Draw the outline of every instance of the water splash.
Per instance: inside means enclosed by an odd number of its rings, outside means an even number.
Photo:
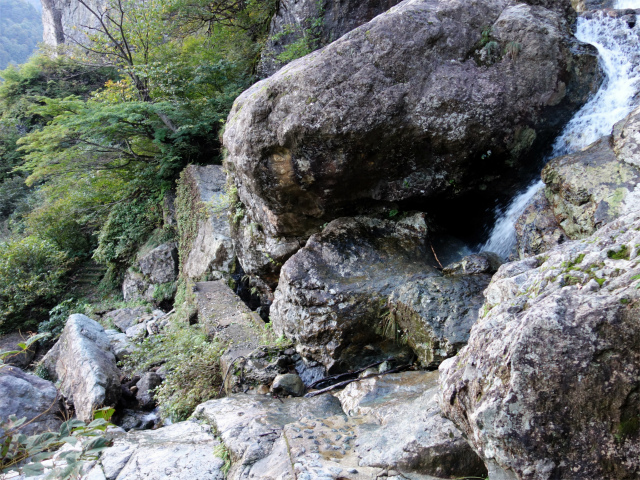
[[[631,112],[635,105],[634,100],[640,90],[640,40],[637,29],[632,29],[624,20],[611,17],[602,12],[596,12],[589,18],[578,18],[576,37],[583,42],[588,43],[596,47],[598,51],[600,64],[605,74],[605,81],[595,96],[577,112],[554,143],[551,158],[581,150],[600,138],[611,133],[613,126]],[[526,207],[531,199],[544,184],[537,179],[516,196],[506,208],[497,208],[495,214],[497,219],[486,243],[479,250],[492,251],[507,259],[513,251],[516,243],[515,223]],[[640,0],[618,0],[615,8],[640,8]]]

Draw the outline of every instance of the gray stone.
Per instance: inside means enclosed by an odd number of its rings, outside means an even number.
[[[640,179],[640,169],[632,163],[627,163],[615,154],[612,137],[604,137],[586,149],[566,156],[554,159],[543,169],[542,178],[546,185],[545,193],[557,222],[569,238],[578,239],[591,235],[598,228],[621,215],[640,208],[640,190],[637,186]],[[625,153],[631,149],[630,140],[623,149]]]
[[[0,336],[0,352],[19,351],[20,353],[9,356],[3,360],[4,364],[12,365],[22,369],[26,368],[30,364],[34,357],[36,352],[36,344],[32,345],[29,349],[23,350],[18,344],[27,342],[25,341],[29,338],[18,332]]]
[[[50,431],[58,431],[62,421],[60,417],[60,399],[54,384],[31,374],[26,373],[16,367],[6,366],[0,369],[0,419],[6,421],[11,415],[15,415],[18,419],[26,417],[28,421],[36,419],[20,429],[20,433],[28,435]]]
[[[515,224],[517,243],[517,252],[520,259],[540,254],[568,240],[569,238],[558,222],[545,195],[544,189],[541,189],[533,198]]]
[[[638,253],[640,242],[640,210],[609,223],[584,240],[566,242],[539,256],[503,265],[485,292],[484,313],[472,330],[468,345],[455,357],[440,365],[442,391],[439,402],[444,414],[454,422],[487,464],[491,478],[528,479],[577,478],[619,479],[637,477],[640,471],[637,419],[640,414],[640,398],[637,393],[640,374],[640,329],[638,325],[640,299]]]
[[[330,372],[347,370],[393,356],[403,357],[406,348],[383,336],[383,319],[389,295],[399,286],[418,279],[440,275],[431,265],[431,255],[425,241],[427,230],[423,217],[418,214],[397,222],[363,217],[337,219],[327,225],[322,233],[312,236],[304,247],[283,265],[279,284],[271,310],[271,319],[276,335],[284,335],[296,343],[298,352],[307,359],[319,362]]]
[[[155,405],[155,394],[154,389],[160,385],[163,380],[161,376],[153,372],[148,372],[143,374],[137,384],[138,389],[136,396],[140,407],[144,409],[152,409]]]
[[[503,262],[497,254],[489,252],[483,252],[466,256],[460,260],[444,267],[443,272],[446,275],[456,275],[491,274],[495,273]]]
[[[397,288],[389,299],[390,311],[385,328],[409,345],[418,357],[418,361],[424,366],[433,368],[438,366],[443,360],[456,354],[467,342],[471,328],[477,320],[483,301],[482,293],[491,280],[491,275],[484,273],[469,275],[457,275],[431,277],[405,283]]]
[[[119,331],[125,332],[130,327],[137,323],[139,318],[147,314],[148,310],[148,307],[141,306],[138,307],[118,309],[107,313],[103,317],[106,322],[110,321],[121,330]]]
[[[133,431],[116,439],[113,446],[103,452],[100,461],[107,480],[138,480],[143,478],[150,480],[224,480],[223,467],[224,461],[215,455],[214,449],[219,443],[212,434],[209,427],[188,421],[150,431]]]
[[[188,201],[190,212],[202,212],[195,215],[197,234],[188,242],[182,242],[188,245],[188,251],[181,252],[181,258],[185,259],[182,268],[182,272],[186,277],[196,280],[200,280],[207,274],[212,275],[214,280],[234,272],[236,267],[236,260],[234,244],[231,238],[231,226],[229,220],[230,198],[225,190],[227,181],[226,174],[221,166],[214,165],[204,166],[197,166],[191,165],[184,170],[181,176],[181,184],[178,191],[178,196]],[[189,221],[195,220],[191,217]]]
[[[272,392],[280,396],[285,396],[290,395],[296,397],[304,396],[305,390],[305,386],[300,377],[296,374],[283,374],[275,377],[271,389]]]
[[[65,44],[71,46],[78,42],[86,42],[87,27],[94,27],[98,26],[98,19],[85,7],[79,1],[65,0],[42,0],[43,40],[45,44],[54,47],[58,47]],[[86,2],[92,9],[98,12],[102,12],[106,6],[107,2],[103,0],[90,0]]]
[[[278,9],[271,23],[268,40],[263,50],[259,67],[259,71],[262,76],[270,76],[287,63],[278,58],[294,43],[300,44],[302,37],[306,39],[306,46],[313,49],[322,47],[338,39],[343,35],[396,5],[401,0],[352,0],[340,1],[332,0],[320,2],[316,0],[282,0],[278,5]]]
[[[111,350],[115,356],[118,361],[122,361],[124,358],[132,353],[134,349],[134,347],[129,337],[125,334],[111,329],[109,329],[104,331],[109,339]]]
[[[195,419],[203,419],[214,427],[230,453],[233,464],[230,479],[270,454],[277,439],[286,425],[304,418],[325,418],[341,413],[340,403],[333,396],[320,396],[310,399],[301,398],[283,399],[276,399],[264,396],[252,396],[240,394],[220,399],[208,401],[197,407],[193,415]]]
[[[617,157],[626,163],[640,168],[640,106],[614,127],[613,134],[613,147]]]
[[[116,358],[111,351],[109,338],[102,327],[95,321],[83,315],[75,314],[70,316],[59,340],[43,359],[43,364],[51,377],[60,382],[60,391],[74,406],[77,417],[84,421],[90,421],[94,410],[106,406],[115,405],[121,394],[120,374],[116,366]]]
[[[142,323],[138,323],[128,328],[125,332],[125,336],[133,340],[138,339],[142,339],[147,336],[148,332],[147,331],[147,322],[145,321],[140,322]]]
[[[151,284],[161,284],[177,281],[178,265],[178,256],[177,245],[172,242],[161,245],[155,248],[148,253],[138,259],[138,263],[140,270],[148,279]]]
[[[327,222],[373,204],[439,197],[439,201],[484,189],[498,189],[520,172],[518,167],[533,162],[538,153],[591,94],[600,81],[594,49],[578,45],[563,14],[536,6],[493,0],[469,3],[465,0],[415,0],[403,2],[322,49],[287,65],[273,76],[254,85],[236,99],[223,136],[229,154],[225,163],[238,189],[248,225],[255,224],[268,238],[307,238]],[[482,32],[491,25],[491,47],[483,46]],[[518,56],[505,53],[507,45],[520,44]]]

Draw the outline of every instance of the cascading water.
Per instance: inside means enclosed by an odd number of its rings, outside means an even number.
[[[574,116],[554,143],[551,158],[581,150],[600,138],[611,133],[614,124],[628,115],[635,106],[634,99],[640,91],[640,39],[637,28],[630,28],[624,19],[610,17],[605,12],[595,12],[588,18],[582,17],[578,19],[576,37],[583,42],[591,44],[598,49],[600,63],[606,77],[604,82],[597,94]],[[483,251],[493,251],[506,258],[512,253],[516,241],[514,225],[532,198],[544,184],[538,179],[517,195],[506,208],[496,210],[496,222],[486,243],[479,248]],[[636,8],[640,9],[640,0],[618,0],[615,4],[615,9]]]

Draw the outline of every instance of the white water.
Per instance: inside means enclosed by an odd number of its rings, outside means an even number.
[[[611,133],[614,124],[625,117],[634,107],[634,98],[640,91],[640,40],[637,29],[630,29],[624,20],[608,17],[602,12],[590,19],[578,18],[576,37],[583,42],[591,44],[598,49],[600,63],[606,77],[600,89],[594,97],[577,112],[554,143],[551,158],[581,150],[600,138]],[[516,195],[506,208],[496,210],[496,222],[486,243],[479,250],[496,252],[506,259],[513,250],[516,240],[514,225],[531,199],[544,184],[538,179]],[[640,8],[640,0],[617,0],[615,8]]]

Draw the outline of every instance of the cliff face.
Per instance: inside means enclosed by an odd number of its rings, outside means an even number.
[[[76,42],[82,41],[87,31],[96,24],[97,18],[91,11],[98,13],[103,10],[106,3],[104,0],[86,0],[86,6],[77,0],[42,0],[43,40],[45,44],[55,47],[65,44],[72,44]]]

